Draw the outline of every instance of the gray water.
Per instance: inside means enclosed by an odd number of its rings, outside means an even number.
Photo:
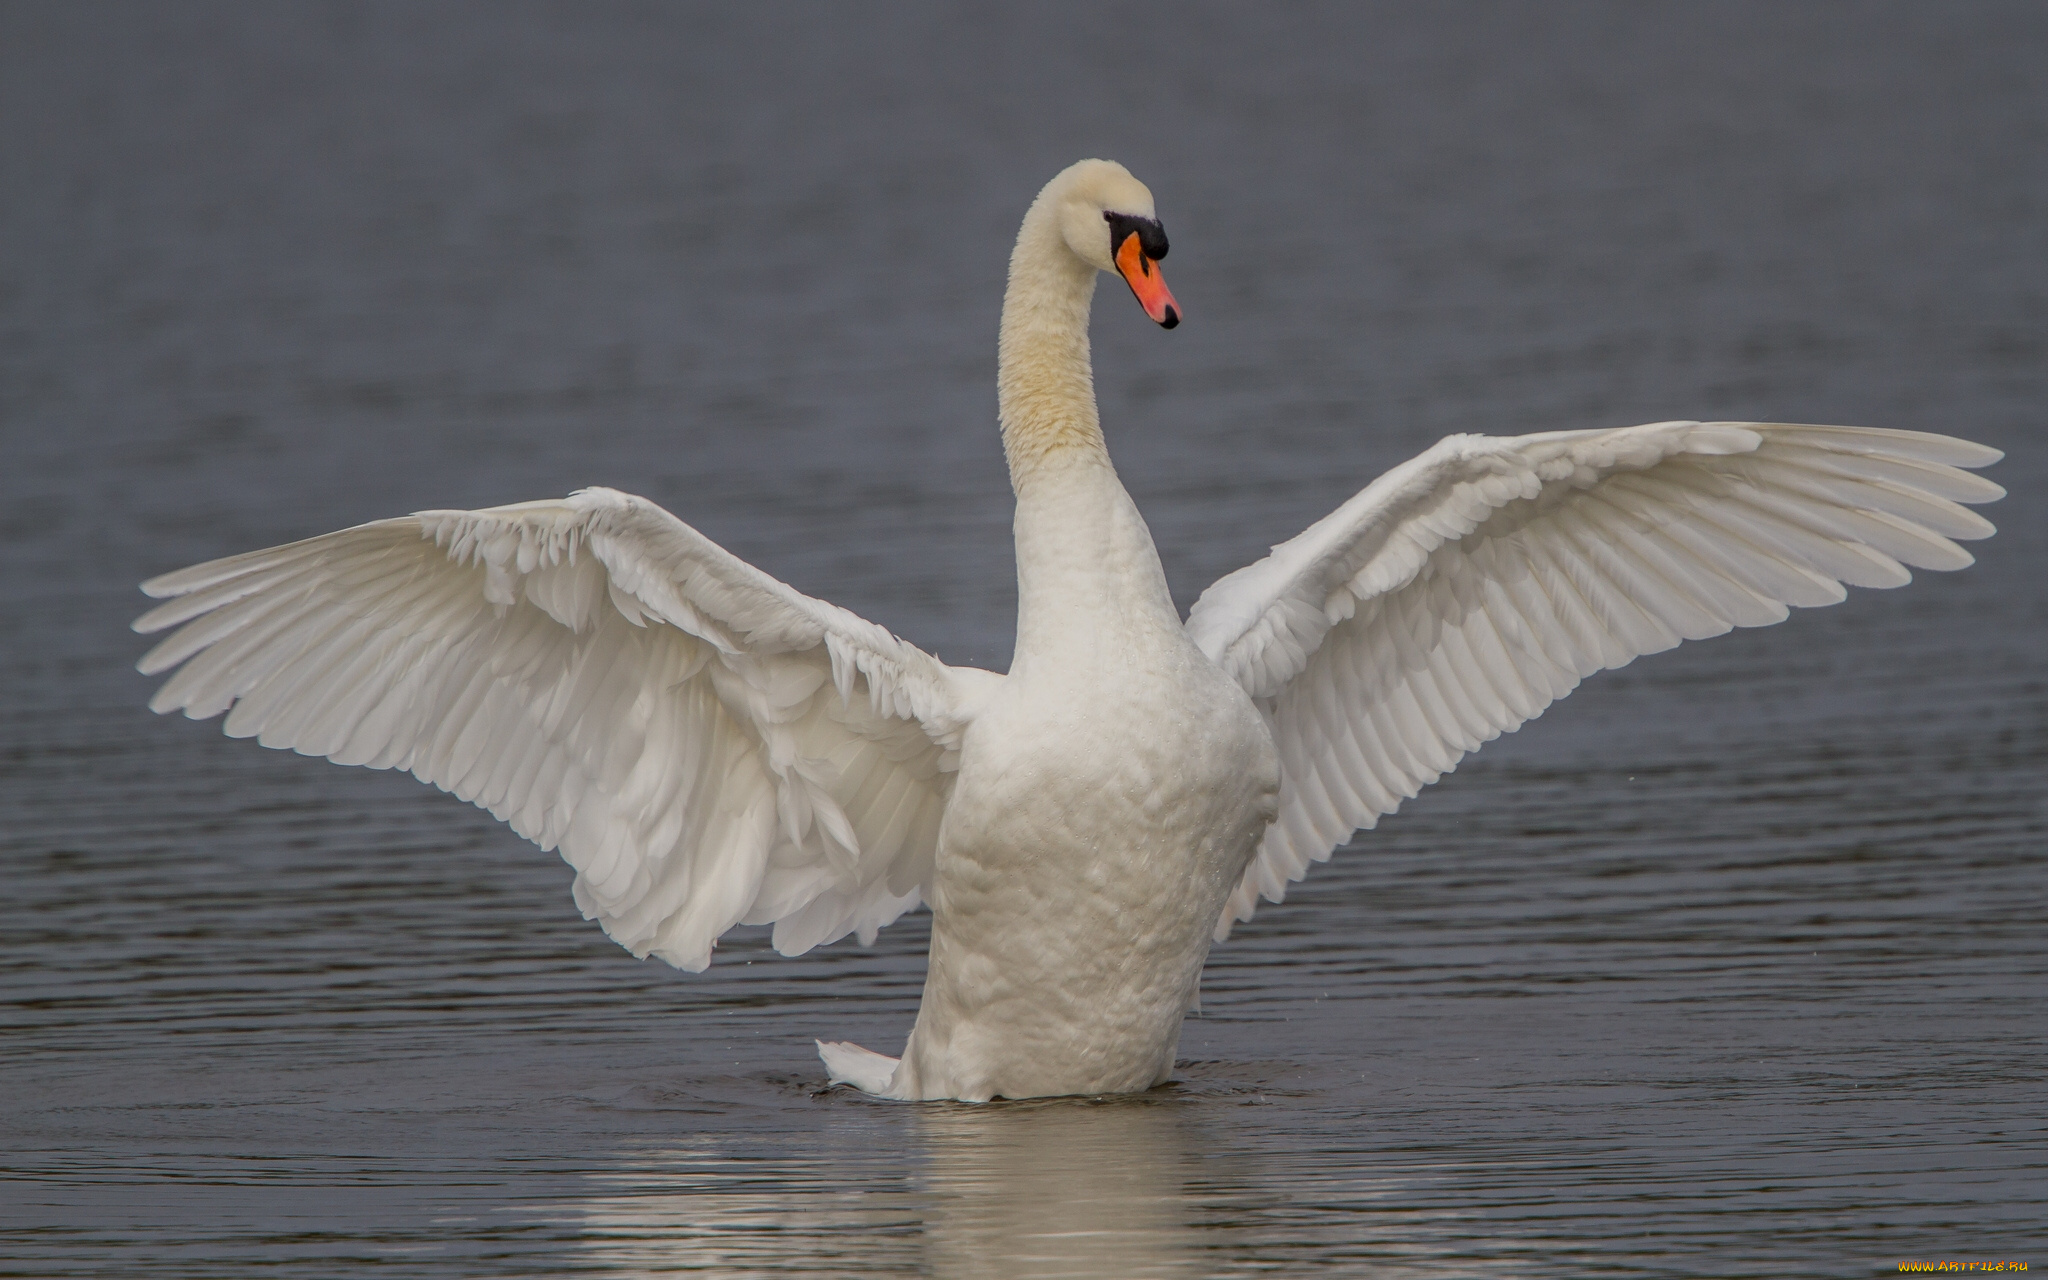
[[[29,1276],[430,1275],[1436,1276],[1871,1275],[1912,1259],[2048,1261],[2048,939],[2044,396],[2048,382],[2048,10],[2038,5],[984,6],[104,5],[0,3],[0,807],[0,1274]],[[562,863],[410,778],[334,768],[146,713],[134,583],[166,569],[411,509],[511,502],[604,483],[649,495],[765,569],[957,661],[1003,666],[1014,616],[1006,481],[993,428],[993,347],[1004,261],[1019,216],[1045,177],[1090,153],[1124,159],[1158,194],[1186,325],[1165,334],[1106,289],[1094,333],[1105,424],[1182,602],[1436,438],[1695,417],[1844,422],[1953,432],[2009,450],[1980,564],[1603,674],[1358,840],[1215,952],[1174,1084],[1134,1099],[890,1106],[824,1088],[812,1036],[899,1046],[920,987],[925,917],[791,961],[742,930],[703,976],[635,961],[576,916]]]

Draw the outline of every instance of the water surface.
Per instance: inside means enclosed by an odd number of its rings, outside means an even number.
[[[13,890],[0,924],[0,1273],[27,1275],[858,1275],[1011,1276],[1871,1274],[1910,1258],[2018,1258],[2046,1266],[2048,889],[2041,417],[2048,380],[2048,22],[2038,5],[1302,7],[1272,19],[1221,6],[812,7],[0,6],[0,574],[0,848]],[[575,916],[562,863],[411,779],[333,768],[146,713],[133,583],[176,566],[412,509],[511,502],[602,482],[648,494],[769,571],[957,661],[1003,667],[1014,614],[1006,485],[992,422],[995,312],[1016,219],[1044,178],[1086,153],[1122,158],[1157,191],[1187,325],[1163,335],[1106,289],[1094,332],[1105,423],[1182,602],[1438,437],[1710,416],[1950,430],[2009,450],[1979,565],[1606,673],[1347,848],[1215,953],[1174,1084],[1135,1099],[888,1106],[824,1088],[812,1036],[899,1046],[921,984],[925,917],[791,961],[742,930],[704,976],[634,961]]]

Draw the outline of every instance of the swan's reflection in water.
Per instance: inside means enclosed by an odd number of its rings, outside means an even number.
[[[594,1194],[570,1207],[580,1217],[582,1251],[597,1274],[627,1277],[685,1274],[731,1279],[772,1276],[913,1275],[923,1273],[923,1200],[912,1180],[909,1160],[859,1159],[842,1150],[823,1157],[794,1154],[791,1144],[736,1137],[695,1146],[649,1150],[594,1178]]]
[[[1430,1274],[1459,1249],[1463,1215],[1442,1205],[1401,1204],[1417,1187],[1412,1178],[1363,1176],[1359,1154],[1245,1150],[1246,1132],[1203,1122],[1209,1106],[1237,1103],[1165,1093],[1130,1098],[965,1105],[869,1104],[833,1106],[815,1131],[737,1134],[643,1153],[598,1177],[597,1193],[575,1206],[591,1261],[607,1274],[739,1277],[807,1275],[922,1275],[953,1279],[1186,1277],[1332,1262],[1371,1266],[1375,1275]]]
[[[1194,1139],[1179,1108],[1143,1098],[1096,1101],[1064,1100],[979,1106],[864,1104],[880,1114],[830,1126],[805,1142],[790,1134],[753,1135],[648,1152],[600,1178],[604,1190],[578,1206],[586,1243],[611,1274],[642,1275],[681,1272],[723,1277],[805,1274],[970,1277],[1175,1277],[1199,1275],[1191,1193],[1200,1179]]]
[[[1202,1182],[1191,1133],[1180,1108],[1141,1098],[1080,1102],[1070,1100],[1011,1104],[1000,1109],[947,1107],[925,1109],[918,1117],[931,1207],[925,1223],[925,1261],[932,1275],[946,1277],[1178,1277],[1199,1275],[1192,1194]]]

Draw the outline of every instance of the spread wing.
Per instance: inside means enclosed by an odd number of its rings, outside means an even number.
[[[200,719],[228,711],[225,732],[347,764],[403,769],[486,810],[575,867],[574,900],[627,950],[695,971],[708,965],[715,939],[735,923],[775,923],[774,945],[788,955],[857,931],[863,941],[922,899],[955,769],[965,702],[990,673],[950,667],[849,612],[802,594],[741,561],[654,504],[615,491],[590,488],[568,498],[474,511],[429,511],[189,568],[145,583],[148,595],[173,598],[134,623],[141,633],[178,627],[139,663],[147,675],[179,668],[150,704]]]
[[[1259,895],[1280,902],[1287,884],[1487,741],[1532,719],[1588,675],[1691,640],[1784,620],[1790,607],[1840,602],[1847,586],[1895,587],[1911,580],[1906,566],[1953,571],[1973,561],[1954,540],[1988,537],[1993,526],[1961,505],[2000,498],[2001,487],[1958,468],[1988,466],[2000,452],[1946,436],[1842,427],[1676,422],[1613,430],[1561,432],[1510,438],[1453,436],[1380,478],[1327,518],[1206,590],[1187,620],[1192,639],[1248,691],[1272,724],[1281,759],[1280,812],[1217,926],[1218,940],[1253,913]]]

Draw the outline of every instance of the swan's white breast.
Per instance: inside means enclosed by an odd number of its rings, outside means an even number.
[[[1050,681],[1013,680],[969,729],[937,861],[931,965],[925,1002],[904,1061],[922,1096],[964,1097],[1146,1088],[1170,1073],[1182,1017],[1193,1000],[1215,920],[1273,812],[1278,763],[1268,731],[1245,695],[1185,641],[1163,636],[1155,651]]]

